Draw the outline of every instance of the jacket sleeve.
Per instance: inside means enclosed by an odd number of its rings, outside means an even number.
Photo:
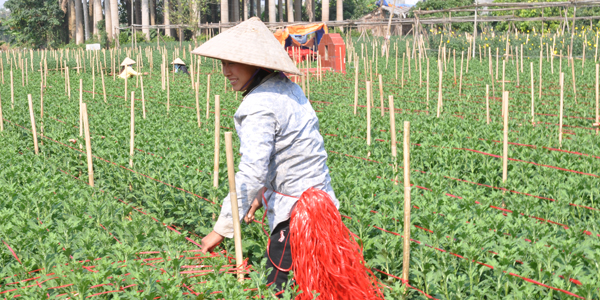
[[[240,152],[242,156],[239,166],[239,170],[235,176],[237,197],[240,220],[244,217],[245,213],[249,210],[251,203],[256,196],[259,190],[265,185],[270,161],[274,151],[275,141],[275,137],[278,125],[274,112],[267,108],[246,99],[236,114],[236,121],[238,122],[237,131],[240,141]],[[231,202],[229,194],[223,201],[223,203],[220,215],[214,227],[214,231],[225,237],[233,238],[233,222],[231,210]]]

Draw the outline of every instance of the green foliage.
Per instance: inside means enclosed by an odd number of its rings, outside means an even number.
[[[64,20],[64,14],[60,7],[58,0],[9,0],[4,3],[6,8],[10,10],[10,15],[6,23],[8,32],[17,44],[22,46],[35,48],[42,47],[56,47],[60,44],[63,37],[62,28]]]

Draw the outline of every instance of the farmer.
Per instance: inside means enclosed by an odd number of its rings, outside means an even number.
[[[118,76],[123,79],[127,78],[131,78],[133,76],[138,76],[143,74],[133,70],[132,65],[136,63],[135,61],[128,57],[126,57],[122,63],[121,66],[122,67]]]
[[[331,185],[331,180],[326,162],[327,156],[316,113],[298,85],[289,80],[284,73],[302,75],[272,33],[258,18],[254,17],[216,36],[191,53],[221,60],[224,74],[234,90],[242,92],[243,100],[234,116],[236,130],[241,142],[240,146],[241,160],[235,177],[240,218],[249,224],[254,221],[254,212],[264,205],[270,229],[270,236],[266,251],[268,269],[273,268],[267,279],[270,286],[274,284],[277,295],[281,295],[290,270],[294,270],[294,282],[303,292],[300,299],[312,299],[311,291],[316,291],[325,299],[383,299],[379,283],[365,266],[359,246],[341,220],[338,210],[339,204]],[[202,239],[202,252],[211,251],[226,238],[232,238],[234,233],[230,199],[228,195],[223,201],[221,212],[212,232]]]
[[[177,58],[171,63],[174,67],[174,73],[178,73],[185,74],[189,75],[188,70],[185,64],[180,58]]]

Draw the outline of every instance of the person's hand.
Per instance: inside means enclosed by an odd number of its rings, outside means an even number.
[[[143,75],[148,75],[148,72],[144,72]]]
[[[263,206],[262,201],[262,196],[264,192],[267,189],[264,187],[260,189],[251,206],[248,212],[244,218],[244,222],[247,224],[251,224],[255,219],[254,215],[256,211],[257,210]]]
[[[208,252],[212,252],[214,248],[220,244],[224,239],[224,237],[214,231],[212,231],[206,236],[202,239],[201,243],[202,249],[202,253],[206,254]]]

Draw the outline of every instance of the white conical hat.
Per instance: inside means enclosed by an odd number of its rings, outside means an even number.
[[[272,33],[263,23],[259,18],[255,17],[241,23],[236,26],[221,33],[192,51],[193,54],[255,66],[282,71],[293,74],[302,75],[291,59],[288,54]]]
[[[184,63],[180,58],[176,58],[171,64],[184,65],[185,65],[185,61]]]
[[[127,56],[121,64],[121,66],[126,66],[131,65],[136,63],[135,61],[128,57]]]

